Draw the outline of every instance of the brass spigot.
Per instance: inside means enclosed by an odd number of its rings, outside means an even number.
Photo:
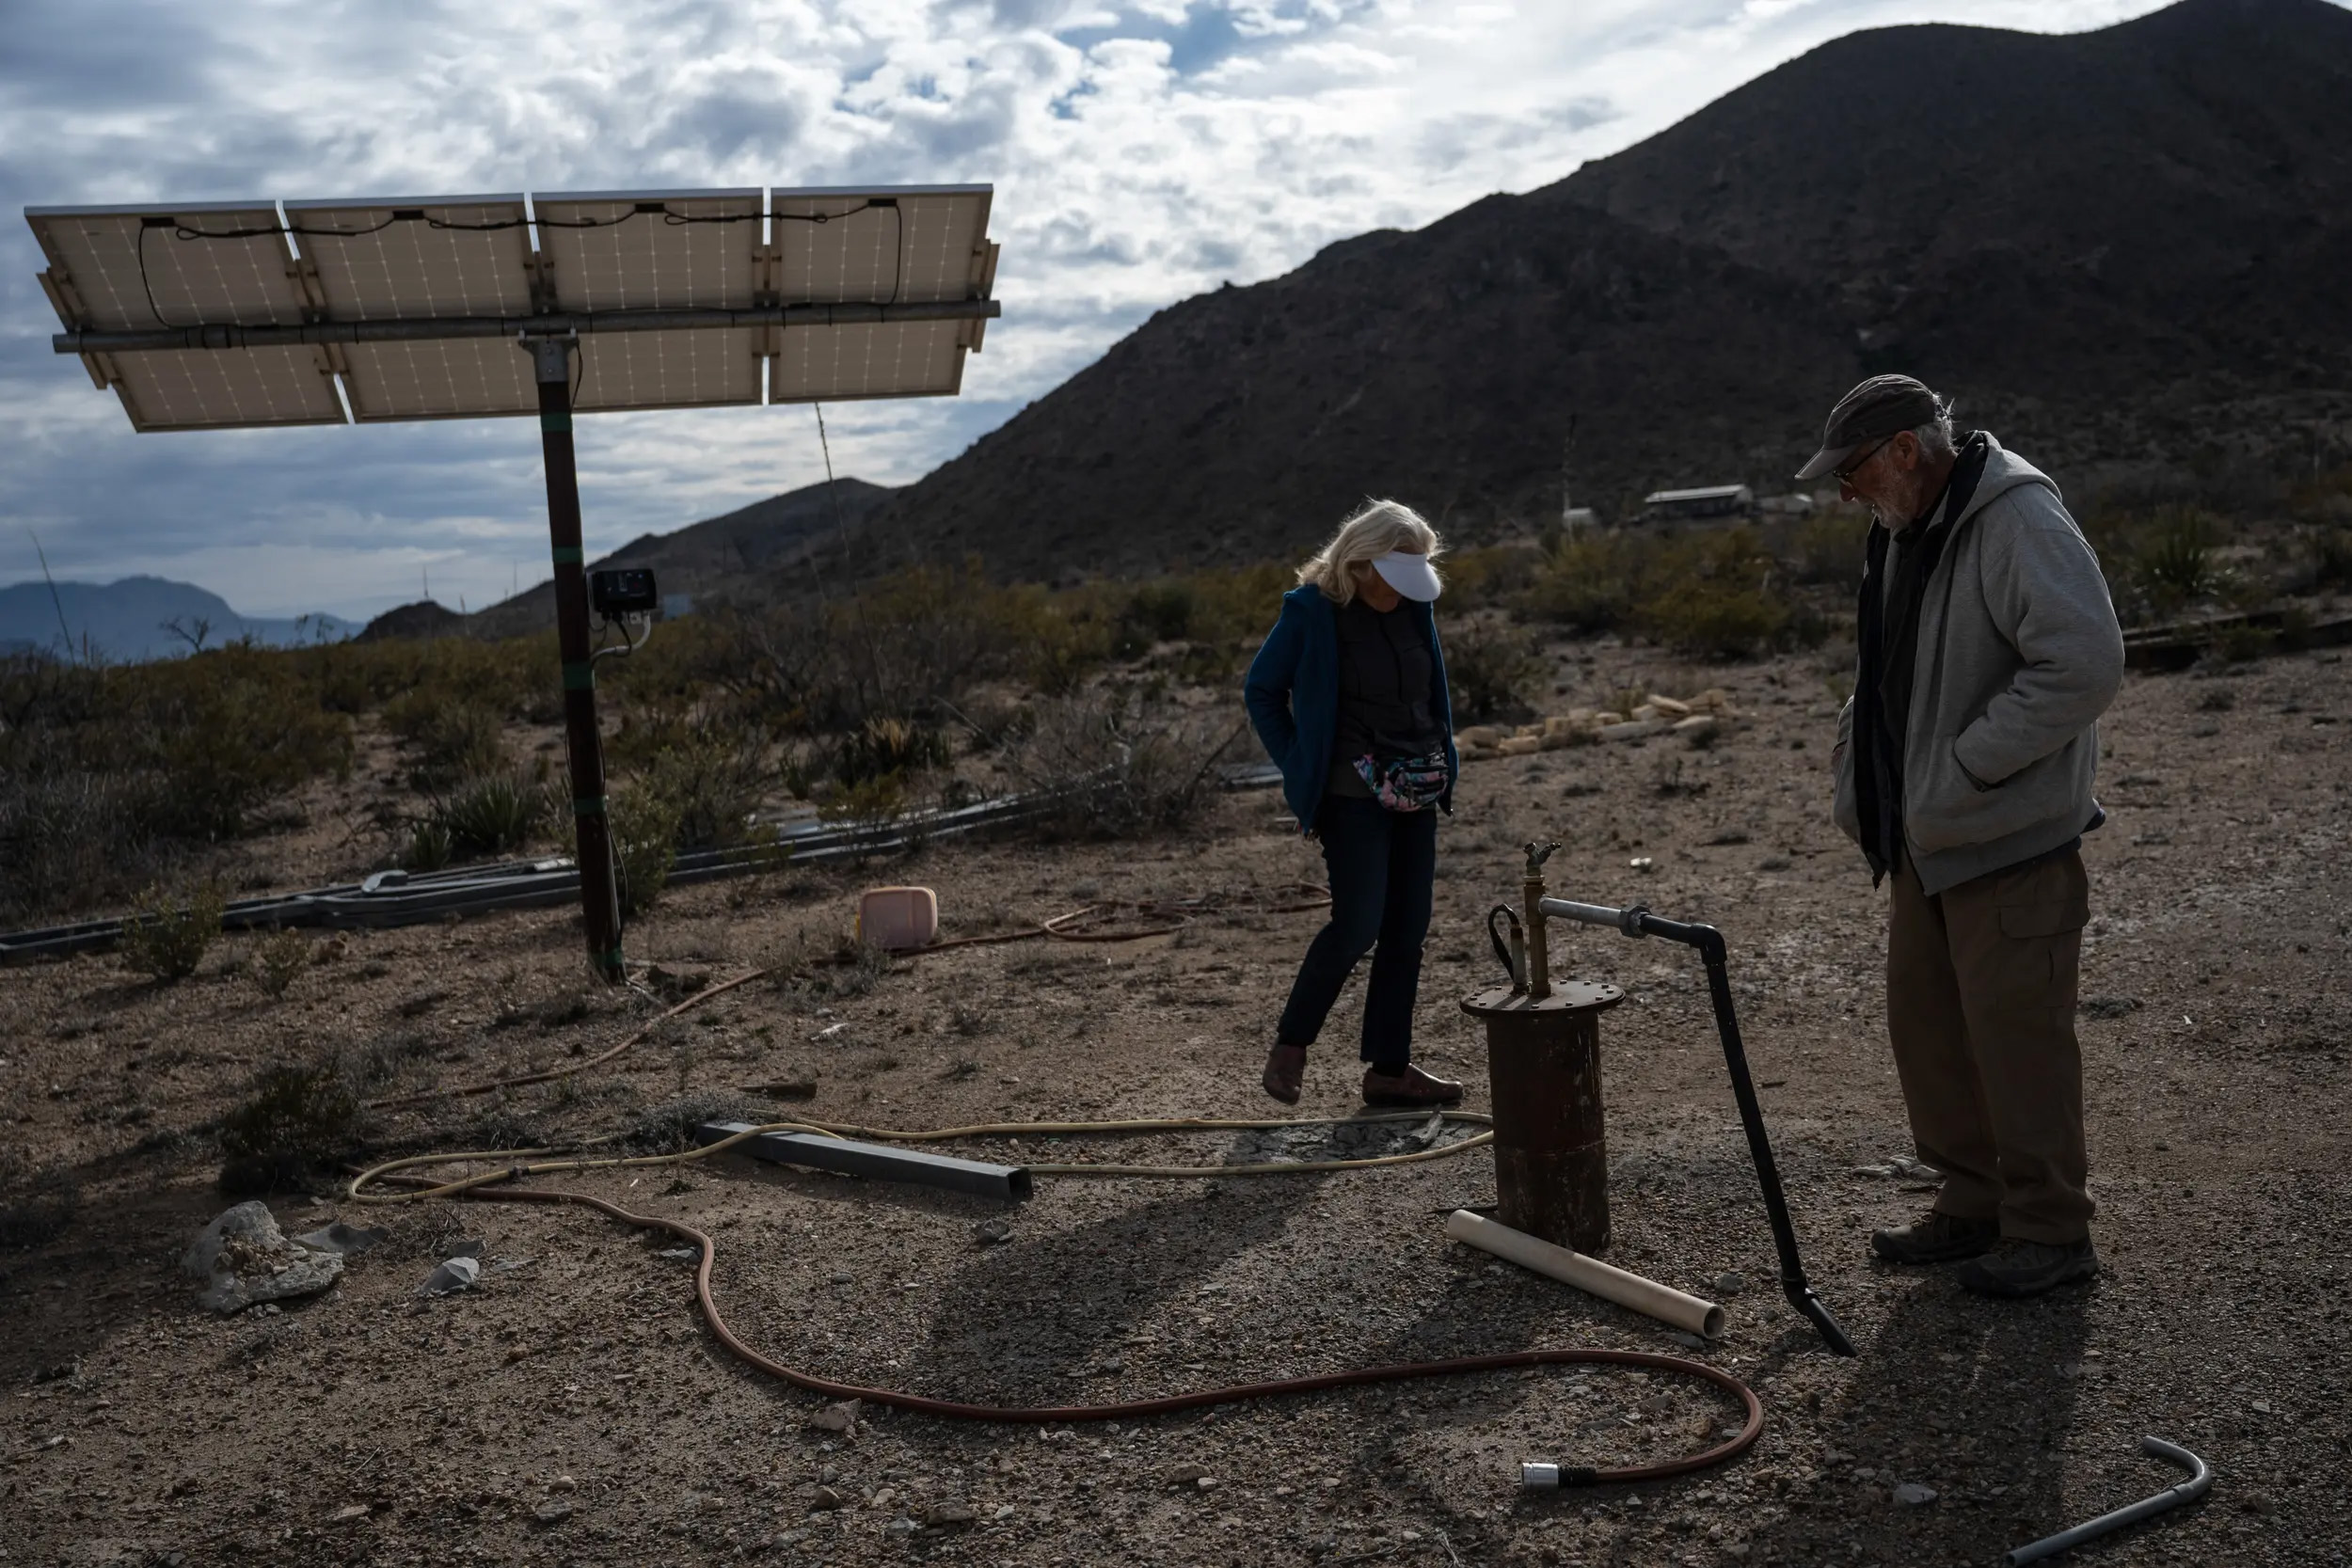
[[[1547,930],[1541,905],[1545,895],[1543,863],[1562,847],[1558,842],[1539,845],[1532,840],[1526,847],[1523,889],[1523,920],[1526,935],[1526,991],[1531,1001],[1540,1001],[1552,994],[1549,975]]]

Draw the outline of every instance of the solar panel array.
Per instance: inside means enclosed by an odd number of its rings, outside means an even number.
[[[256,201],[183,207],[27,208],[26,216],[50,265],[41,281],[68,331],[441,321],[680,309],[759,309],[783,305],[898,305],[986,299],[993,292],[996,248],[987,238],[990,187],[954,186],[499,195],[282,204]],[[145,348],[84,354],[94,382],[115,389],[138,430],[343,422],[435,419],[531,414],[538,405],[531,357],[510,337],[422,336],[414,340],[216,349]],[[722,326],[582,334],[573,405],[588,412],[955,393],[965,354],[980,347],[984,320]]]

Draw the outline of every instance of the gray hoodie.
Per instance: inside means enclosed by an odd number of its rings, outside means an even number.
[[[1902,817],[1906,850],[1929,895],[2061,847],[2080,834],[2099,815],[2092,790],[2098,749],[2095,722],[2120,689],[2124,664],[2122,633],[2095,554],[2067,510],[2053,481],[1986,436],[1992,446],[1984,471],[1925,588],[1920,612],[1915,681],[1903,745]],[[1859,844],[1851,698],[1840,715],[1834,761],[1836,822]]]

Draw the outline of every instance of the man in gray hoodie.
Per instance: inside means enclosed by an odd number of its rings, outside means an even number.
[[[1980,431],[1955,444],[1947,404],[1912,377],[1886,375],[1865,381],[1837,404],[1801,481],[1828,474],[1874,512],[1859,608],[1857,675],[1833,756],[1836,820],[1861,847],[1876,880],[1891,879],[1887,970],[1888,1032],[1919,1157],[1947,1175],[1932,1210],[1914,1225],[1873,1232],[1873,1250],[1897,1263],[1961,1262],[1960,1284],[1982,1294],[2026,1297],[2096,1274],[2074,1013],[2088,895],[2080,836],[2105,821],[2091,792],[2098,749],[2095,722],[2119,690],[2124,662],[2121,632],[2096,557],[2049,479]]]

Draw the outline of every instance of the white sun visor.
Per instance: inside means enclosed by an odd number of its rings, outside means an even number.
[[[1406,598],[1423,603],[1434,602],[1440,594],[1441,583],[1429,561],[1423,555],[1401,551],[1392,551],[1374,560],[1371,564],[1389,586]]]

